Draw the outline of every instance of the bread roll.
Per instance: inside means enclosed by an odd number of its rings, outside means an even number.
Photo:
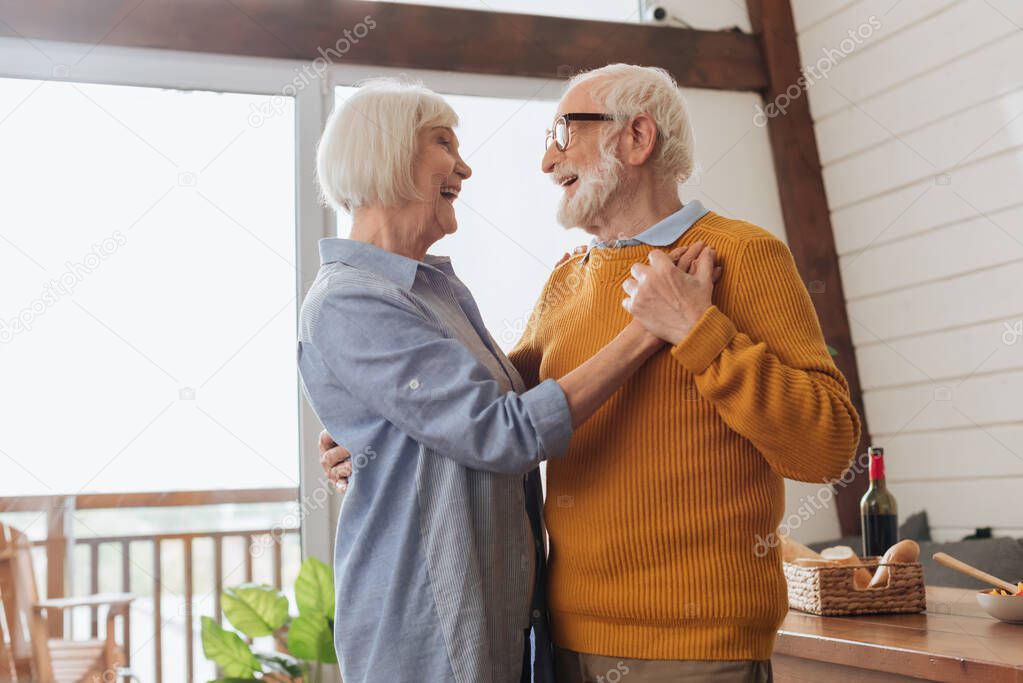
[[[787,536],[779,534],[781,541],[783,562],[793,562],[800,558],[821,559],[821,555]]]
[[[871,575],[868,569],[864,567],[859,567],[854,571],[853,578],[853,585],[856,590],[864,590],[868,588],[871,580]]]
[[[845,565],[852,564],[858,564],[860,560],[850,546],[834,546],[822,550],[820,556],[825,559]]]
[[[899,542],[889,548],[882,557],[879,565],[873,577],[869,583],[869,588],[873,588],[886,585],[889,581],[890,570],[886,563],[903,563],[916,562],[919,557],[919,547],[916,542],[908,539]]]
[[[832,566],[836,563],[820,558],[810,558],[804,557],[802,558],[796,558],[790,563],[804,567],[823,567]]]
[[[821,555],[823,558],[842,565],[857,565],[862,563],[862,561],[849,546],[836,546],[822,550]],[[856,590],[863,590],[867,588],[871,580],[871,575],[868,569],[860,567],[853,572],[853,583]]]

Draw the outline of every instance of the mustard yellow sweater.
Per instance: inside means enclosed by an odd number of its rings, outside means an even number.
[[[854,457],[861,427],[844,378],[829,356],[811,300],[785,244],[760,227],[710,213],[691,227],[673,247],[701,240],[716,249],[724,274],[714,290],[713,303],[683,342],[658,352],[598,412],[575,432],[567,456],[548,464],[545,518],[550,537],[549,603],[556,645],[580,652],[643,659],[768,659],[788,604],[779,548],[764,546],[783,518],[784,478],[821,482],[837,479]],[[647,259],[651,246],[591,250],[587,263],[579,254],[553,272],[512,359],[528,384],[565,375],[609,342],[628,322],[621,286],[634,262]]]

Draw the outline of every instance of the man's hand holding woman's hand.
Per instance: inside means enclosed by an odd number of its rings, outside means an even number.
[[[714,284],[720,277],[722,270],[717,264],[714,248],[706,248],[703,242],[697,242],[680,248],[667,255],[656,249],[649,254],[649,264],[637,263],[633,265],[630,278],[622,284],[628,297],[621,303],[650,335],[674,345],[683,340],[711,303]]]

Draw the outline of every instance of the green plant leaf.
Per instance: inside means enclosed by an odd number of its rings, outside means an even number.
[[[302,564],[295,583],[295,595],[300,616],[309,617],[319,617],[332,618],[334,611],[334,584],[331,570],[325,563],[314,557],[308,557]]]
[[[300,616],[293,619],[289,627],[288,638],[288,648],[292,655],[301,659],[333,664],[337,663],[332,634],[326,619],[321,616],[312,617],[306,616]]]
[[[235,628],[251,638],[269,635],[275,630],[284,624],[288,617],[288,601],[284,594],[270,586],[251,584],[244,584],[240,586],[226,589],[222,592],[222,607],[225,616]]]
[[[305,672],[305,668],[301,662],[288,654],[282,653],[270,653],[254,652],[255,656],[263,665],[265,671],[281,673],[293,678],[301,677]]]
[[[226,676],[230,678],[252,678],[255,673],[261,671],[261,665],[242,638],[238,634],[224,629],[220,626],[210,617],[203,616],[201,620],[201,637],[204,655],[220,666]]]

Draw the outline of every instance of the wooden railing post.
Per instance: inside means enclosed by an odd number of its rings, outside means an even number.
[[[184,580],[185,602],[184,607],[187,669],[186,674],[187,683],[193,683],[195,668],[194,645],[193,594],[193,536],[189,535],[183,539],[184,549],[183,557],[184,565]]]
[[[74,538],[72,519],[75,506],[75,496],[52,496],[47,503],[47,538],[46,542],[47,574],[46,597],[50,599],[67,597],[73,573],[73,560]],[[59,610],[49,610],[47,618],[50,638],[64,638],[64,612]]]

